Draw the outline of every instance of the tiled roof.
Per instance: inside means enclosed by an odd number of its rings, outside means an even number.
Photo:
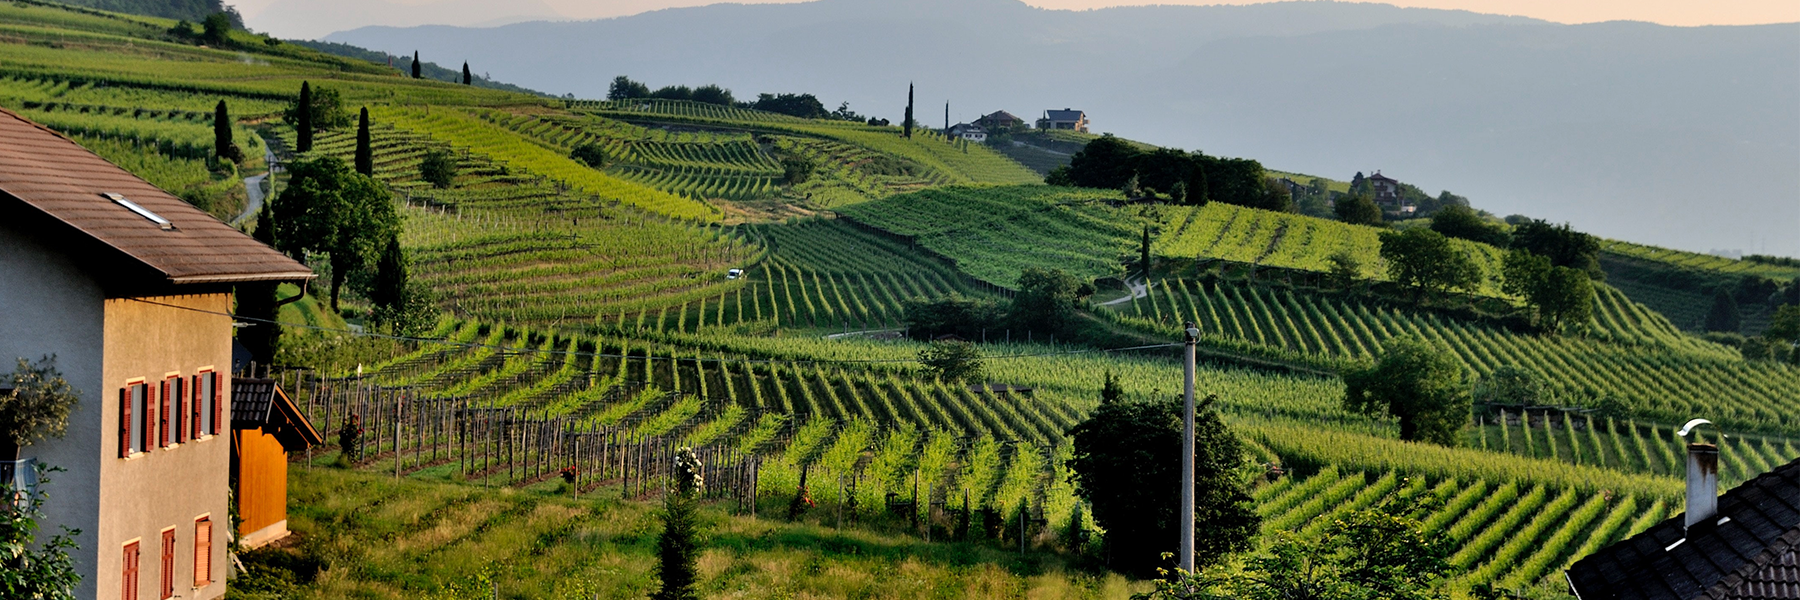
[[[173,284],[306,279],[313,275],[308,268],[90,152],[70,140],[15,113],[0,108],[0,209],[10,198],[40,212],[160,273]],[[105,195],[115,194],[170,222],[168,229]]]
[[[1084,111],[1064,109],[1066,110],[1046,110],[1046,118],[1053,121],[1078,121],[1084,117]]]
[[[1566,576],[1580,600],[1636,599],[1651,600],[1800,599],[1792,550],[1800,538],[1800,461],[1794,461],[1759,476],[1719,497],[1717,515],[1684,531],[1685,515],[1677,515],[1638,535],[1616,543],[1572,565]]]
[[[1377,172],[1368,178],[1368,179],[1372,181],[1382,181],[1397,182],[1399,181],[1385,176],[1380,173],[1381,172]]]
[[[1005,111],[998,111],[983,117],[980,119],[992,122],[1023,122],[1023,120]]]
[[[322,437],[281,389],[274,379],[232,378],[232,426],[239,429],[258,428],[276,436],[288,450],[304,450],[307,446],[323,443]]]

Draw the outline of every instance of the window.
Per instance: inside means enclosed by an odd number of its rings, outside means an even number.
[[[176,441],[172,437],[170,413],[174,383],[175,379],[165,379],[160,386],[157,406],[156,419],[154,426],[158,433],[154,437],[159,447],[167,447]]]
[[[175,538],[175,530],[171,528],[162,532],[162,543],[161,570],[159,586],[159,598],[165,600],[172,598],[174,594],[174,574],[176,545]]]
[[[202,410],[206,403],[201,394],[201,380],[206,375],[192,375],[188,388],[191,396],[188,400],[189,409],[186,414],[186,420],[190,439],[197,439],[207,434],[208,430],[203,427],[203,415]]]
[[[209,517],[201,517],[195,521],[194,554],[194,579],[193,588],[203,588],[211,583],[210,572],[212,525]]]
[[[177,376],[169,379],[169,385],[171,392],[168,404],[171,409],[168,420],[169,426],[172,431],[172,443],[179,444],[188,441],[191,431],[187,425],[187,396],[184,378]]]
[[[120,390],[120,425],[119,458],[126,458],[135,453],[147,451],[149,436],[149,386],[144,383],[133,383]]]
[[[139,544],[136,540],[124,545],[123,552],[122,591],[121,600],[137,600],[139,561]]]
[[[196,402],[204,404],[197,409],[200,425],[195,431],[213,435],[220,435],[223,429],[219,427],[222,411],[218,390],[218,383],[219,377],[217,372],[203,372],[197,376]]]

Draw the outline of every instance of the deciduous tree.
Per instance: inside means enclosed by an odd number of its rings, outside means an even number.
[[[1087,502],[1097,523],[1107,531],[1104,547],[1112,566],[1140,576],[1154,575],[1159,567],[1169,566],[1162,554],[1177,550],[1182,457],[1183,403],[1172,398],[1132,403],[1115,399],[1101,403],[1086,420],[1070,430],[1075,452],[1068,463],[1080,496]],[[1222,563],[1235,553],[1250,550],[1261,522],[1236,472],[1246,463],[1242,444],[1226,427],[1210,396],[1200,403],[1196,415],[1195,475],[1196,517],[1196,564],[1203,567]]]
[[[1463,239],[1505,248],[1510,244],[1510,236],[1504,227],[1494,223],[1490,223],[1472,208],[1460,205],[1450,205],[1437,211],[1431,218],[1431,229],[1449,237]]]
[[[331,308],[337,310],[342,286],[352,273],[370,267],[382,246],[399,228],[399,220],[386,189],[372,178],[353,172],[336,157],[313,157],[288,163],[289,183],[275,202],[276,239],[282,244],[277,248],[297,258],[303,258],[307,252],[320,252],[329,255]]]
[[[1060,331],[1072,319],[1075,312],[1080,284],[1074,277],[1060,270],[1030,267],[1023,270],[1018,281],[1018,292],[1014,295],[1010,318],[1021,327],[1050,332]]]
[[[18,449],[47,438],[62,438],[66,430],[68,418],[79,402],[80,392],[68,383],[56,368],[56,357],[46,356],[34,363],[20,357],[13,372],[0,377],[13,391],[9,394],[0,394],[0,461],[16,461]],[[6,509],[0,505],[0,513]]]
[[[1347,369],[1343,374],[1346,387],[1344,405],[1347,410],[1372,415],[1389,415],[1399,420],[1401,439],[1449,446],[1460,445],[1460,433],[1470,418],[1471,404],[1464,369],[1451,350],[1411,337],[1400,337],[1388,342],[1384,352],[1373,366]]]
[[[1380,254],[1388,263],[1390,277],[1396,282],[1421,289],[1441,291],[1477,289],[1482,279],[1480,267],[1468,256],[1441,234],[1431,230],[1419,228],[1398,232],[1383,232],[1380,236],[1381,245]]]
[[[934,378],[947,382],[958,382],[981,383],[985,382],[985,370],[980,349],[974,344],[966,341],[947,340],[933,342],[919,353],[919,361]]]
[[[426,152],[420,164],[420,175],[422,179],[439,189],[445,189],[452,186],[458,170],[457,161],[450,151],[434,148]]]
[[[1340,221],[1351,224],[1381,227],[1386,226],[1381,209],[1369,195],[1353,193],[1339,198],[1333,208],[1335,214]]]

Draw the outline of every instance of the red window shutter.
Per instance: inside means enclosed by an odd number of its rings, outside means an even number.
[[[123,555],[122,588],[121,599],[126,600],[137,600],[139,564],[139,542],[132,542],[124,547]]]
[[[208,433],[202,430],[202,410],[204,401],[202,397],[203,388],[201,384],[200,375],[190,377],[191,392],[190,419],[190,438],[197,438]]]
[[[159,599],[168,600],[174,596],[174,584],[175,550],[176,546],[174,529],[162,532],[162,548]]]
[[[205,587],[211,583],[210,574],[211,570],[210,566],[211,550],[212,524],[209,518],[198,519],[195,525],[194,569],[194,587],[199,588]]]
[[[131,430],[132,426],[131,401],[131,385],[120,389],[119,396],[119,437],[118,454],[120,458],[127,458],[131,453]]]
[[[143,408],[144,413],[141,419],[142,425],[142,445],[140,451],[147,452],[155,445],[157,437],[156,404],[158,400],[156,393],[158,387],[150,386],[146,383],[144,386],[145,404]]]
[[[170,436],[169,419],[171,396],[171,381],[166,379],[162,383],[160,389],[157,424],[158,439],[162,447],[167,447],[172,441]]]
[[[225,398],[223,394],[224,380],[218,372],[211,372],[213,393],[213,421],[212,434],[221,435],[227,430],[224,423],[225,415]]]

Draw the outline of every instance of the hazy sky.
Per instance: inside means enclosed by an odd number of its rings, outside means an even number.
[[[1583,23],[1614,20],[1637,20],[1677,26],[1756,24],[1800,21],[1800,0],[1392,0],[1386,3],[1400,6],[1467,10],[1484,13],[1524,16],[1565,23]],[[538,18],[592,19],[628,15],[662,8],[715,4],[713,0],[357,0],[365,9],[373,5],[425,7],[431,10],[397,10],[395,18],[371,18],[384,23],[339,22],[332,25],[334,31],[375,24],[400,25],[436,24],[473,25]],[[245,15],[251,27],[280,35],[323,35],[313,27],[291,28],[286,9],[267,12],[272,6],[287,5],[290,9],[311,3],[315,0],[226,0]],[[1256,0],[1024,0],[1034,6],[1058,9],[1085,9],[1126,5],[1159,4],[1255,4]],[[766,2],[795,0],[738,0],[744,2]],[[396,19],[417,22],[391,22]]]

